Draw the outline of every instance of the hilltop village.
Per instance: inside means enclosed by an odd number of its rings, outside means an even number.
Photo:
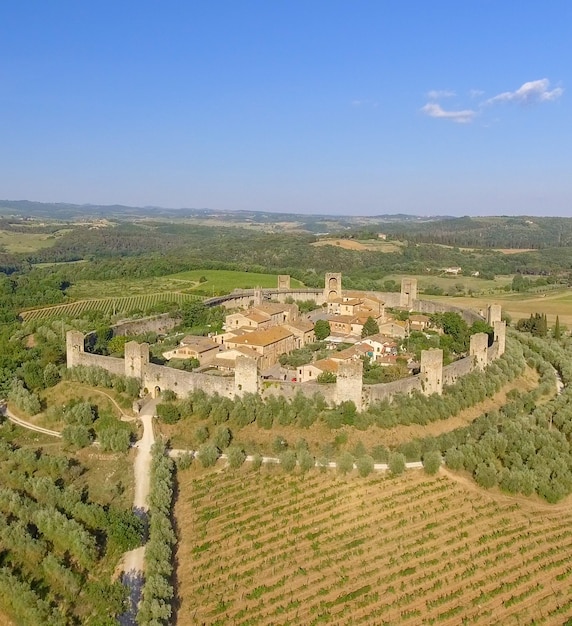
[[[125,344],[125,360],[86,353],[84,334],[69,330],[67,338],[67,366],[72,367],[79,365],[98,366],[112,372],[139,379],[143,390],[155,396],[166,388],[180,395],[199,389],[233,399],[247,393],[292,397],[299,391],[310,398],[318,392],[332,405],[351,400],[359,411],[374,401],[417,390],[426,395],[441,394],[444,385],[450,384],[476,367],[480,369],[504,353],[506,328],[499,306],[489,306],[486,313],[487,321],[494,330],[494,342],[490,346],[488,333],[480,332],[470,335],[469,355],[444,366],[442,348],[423,349],[417,363],[402,342],[415,330],[436,334],[435,329],[429,329],[431,313],[453,310],[471,323],[485,318],[472,312],[417,299],[417,285],[415,279],[403,279],[400,293],[375,294],[360,292],[341,292],[341,274],[326,274],[324,290],[290,289],[289,276],[280,276],[277,290],[253,290],[233,293],[208,303],[225,306],[229,310],[223,332],[209,337],[185,336],[177,347],[164,353],[166,359],[194,359],[199,366],[191,372],[155,364],[150,359],[149,344],[132,341]],[[394,365],[400,360],[404,370],[397,380],[376,384],[364,384],[364,365],[372,362],[383,368]],[[287,357],[309,345],[315,346],[317,330],[325,327],[327,331],[322,337],[325,347],[315,353],[319,358],[293,365]],[[297,302],[305,302],[313,300],[318,308],[302,316]],[[396,319],[400,311],[405,319]]]
[[[408,336],[411,330],[424,330],[429,326],[430,318],[424,315],[413,315],[406,321],[399,321],[386,312],[384,302],[373,296],[356,293],[351,293],[330,300],[315,311],[302,315],[296,302],[283,303],[260,300],[248,306],[246,310],[228,314],[225,319],[224,332],[207,337],[189,335],[184,337],[177,348],[162,354],[167,359],[197,359],[202,371],[216,369],[225,372],[234,371],[236,358],[241,355],[254,359],[263,375],[272,378],[281,355],[287,354],[316,342],[315,326],[317,321],[330,331],[326,336],[320,336],[332,353],[331,358],[324,358],[299,368],[293,377],[300,382],[314,380],[324,372],[336,373],[338,362],[354,359],[366,355],[372,360],[384,366],[396,365],[399,342]],[[337,352],[335,347],[348,344],[353,346]],[[376,332],[367,333],[367,321]]]

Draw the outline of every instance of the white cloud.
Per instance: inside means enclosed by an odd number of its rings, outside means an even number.
[[[442,98],[452,97],[456,95],[457,94],[453,91],[449,90],[432,90],[427,93],[427,98],[434,100]]]
[[[470,97],[474,99],[475,98],[479,98],[486,93],[482,90],[478,89],[471,89],[469,92]]]
[[[438,118],[447,119],[457,123],[471,123],[477,114],[476,111],[470,110],[445,111],[438,103],[428,103],[420,110],[431,117]]]
[[[492,104],[500,102],[516,102],[526,104],[551,101],[555,100],[561,96],[564,90],[559,87],[549,90],[550,81],[545,78],[539,80],[527,82],[515,91],[501,93],[486,101],[485,104]]]

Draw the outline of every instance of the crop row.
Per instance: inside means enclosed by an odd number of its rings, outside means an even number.
[[[183,577],[185,597],[201,610],[200,620],[206,624],[325,623],[460,623],[464,618],[474,623],[489,623],[492,607],[501,603],[502,616],[523,616],[553,589],[555,597],[546,599],[545,614],[559,609],[569,590],[571,571],[565,557],[572,548],[570,520],[547,513],[523,512],[516,503],[500,503],[485,495],[468,493],[446,478],[411,477],[406,483],[377,478],[368,483],[336,482],[317,473],[299,480],[267,475],[243,484],[244,475],[221,474],[197,480],[190,491],[188,533],[198,541],[189,547],[193,573],[188,580]]]
[[[110,315],[135,311],[147,311],[163,303],[174,303],[181,304],[187,301],[200,299],[200,297],[193,294],[185,294],[177,292],[163,292],[159,293],[133,296],[83,300],[71,303],[36,309],[21,312],[20,316],[24,321],[49,319],[55,317],[68,317],[75,318],[89,311],[100,311],[106,315]]]

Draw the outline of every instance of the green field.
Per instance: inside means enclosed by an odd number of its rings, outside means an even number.
[[[0,230],[0,249],[4,249],[6,252],[15,254],[20,253],[31,253],[43,248],[52,247],[56,242],[59,237],[69,231],[59,231],[54,234],[36,233],[24,233]]]
[[[197,289],[206,293],[212,291],[215,295],[223,293],[227,293],[235,289],[250,289],[259,287],[264,288],[277,288],[278,282],[278,276],[275,274],[268,274],[236,271],[224,270],[206,270],[193,270],[166,276],[163,280],[175,281],[179,281],[181,289],[186,291]],[[303,287],[302,283],[295,279],[291,279],[291,288]],[[200,282],[201,278],[205,278],[207,281]]]
[[[462,288],[465,292],[471,291],[475,293],[494,293],[502,291],[506,286],[512,283],[513,275],[504,275],[498,276],[493,280],[487,280],[472,276],[456,275],[458,276],[433,273],[429,274],[410,275],[402,274],[393,274],[384,277],[383,281],[393,279],[399,284],[402,278],[415,278],[418,282],[418,289],[421,291],[431,286],[441,287],[445,292],[453,291],[457,285]]]
[[[265,288],[276,288],[278,281],[277,275],[223,270],[192,270],[161,277],[144,279],[96,281],[97,280],[80,281],[72,285],[67,291],[67,296],[74,300],[93,298],[123,297],[127,294],[134,296],[163,292],[176,292],[192,294],[198,290],[203,296],[225,294],[236,288],[253,288],[259,286]],[[292,288],[304,286],[299,280],[291,279]],[[204,282],[200,283],[200,278],[207,278]]]
[[[176,302],[180,304],[185,300],[225,294],[235,289],[260,287],[265,288],[277,288],[278,275],[222,270],[193,270],[163,277],[140,280],[80,281],[69,288],[66,295],[75,302],[21,312],[21,317],[25,320],[46,319],[60,316],[75,317],[89,310],[100,310],[107,314],[128,313],[135,310],[145,311],[163,301]],[[304,287],[300,281],[291,278],[291,288]]]
[[[500,304],[504,312],[508,313],[514,321],[523,318],[528,318],[532,313],[545,313],[549,324],[554,323],[557,315],[562,324],[572,327],[572,289],[555,289],[544,293],[504,293],[500,292],[488,297],[481,296],[469,297],[420,296],[424,299],[443,301],[462,308],[472,309],[478,311],[484,309],[489,304]]]

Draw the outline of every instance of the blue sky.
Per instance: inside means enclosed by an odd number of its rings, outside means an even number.
[[[59,202],[369,215],[391,213],[469,215],[572,215],[572,3],[567,0],[456,0],[379,0],[152,1],[17,0],[0,6],[0,198]]]

